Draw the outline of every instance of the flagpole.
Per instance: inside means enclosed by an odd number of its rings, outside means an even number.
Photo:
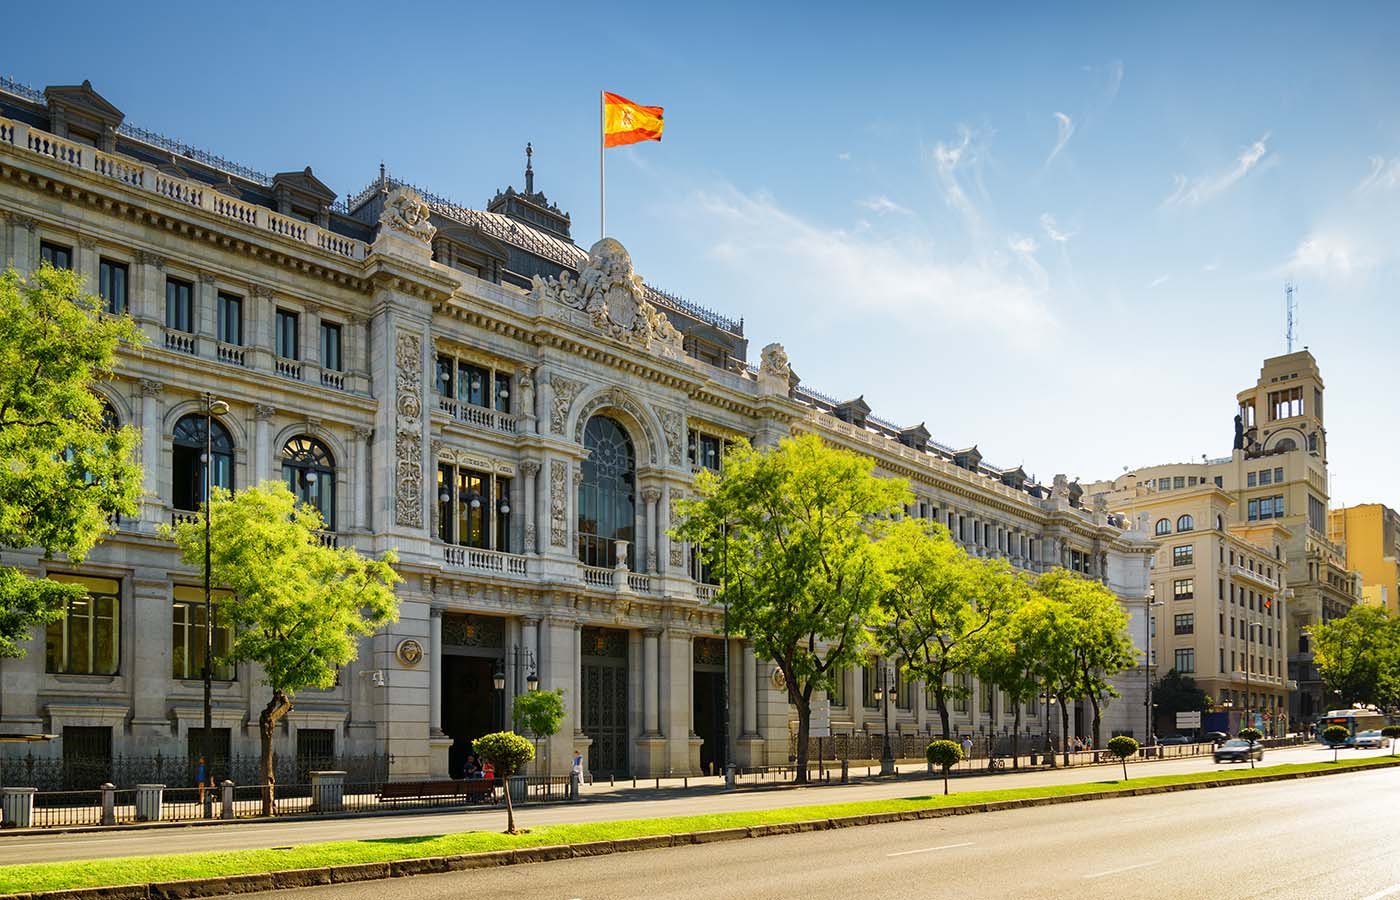
[[[600,240],[606,236],[605,189],[605,168],[604,164],[605,136],[605,107],[603,92],[600,91],[600,149],[599,153],[600,173]]]

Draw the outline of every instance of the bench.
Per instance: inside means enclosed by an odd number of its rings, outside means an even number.
[[[475,779],[471,780],[449,780],[406,782],[390,782],[382,785],[379,795],[380,802],[415,801],[425,800],[468,803],[489,802],[493,800],[498,782],[494,780]]]

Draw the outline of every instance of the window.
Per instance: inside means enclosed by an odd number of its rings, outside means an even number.
[[[300,436],[290,439],[281,450],[283,480],[299,502],[311,505],[318,510],[328,530],[335,531],[335,501],[336,477],[334,461],[328,449],[320,442],[308,436]]]
[[[584,445],[589,456],[581,463],[582,481],[578,487],[577,506],[578,555],[586,565],[612,567],[616,563],[612,543],[617,540],[628,540],[629,568],[635,553],[635,455],[631,438],[616,420],[603,416],[593,416],[584,427]]]
[[[846,695],[845,684],[848,673],[844,671],[833,672],[831,687],[827,691],[831,707],[844,708],[846,705]]]
[[[864,707],[868,709],[877,709],[879,705],[875,699],[876,683],[876,671],[873,665],[862,666],[862,702]]]
[[[1194,561],[1194,545],[1174,546],[1172,552],[1172,560],[1173,566],[1181,566],[1192,565]]]
[[[1185,476],[1175,476],[1173,479],[1173,489],[1181,489],[1185,487]]]
[[[1160,491],[1170,490],[1171,486],[1171,478],[1159,478],[1157,481],[1157,489]]]
[[[510,413],[510,396],[511,376],[507,373],[497,371],[494,375],[494,407],[499,413]]]
[[[1254,471],[1248,472],[1246,477],[1247,483],[1247,487],[1256,487],[1258,482],[1258,473]]]
[[[1310,494],[1308,498],[1308,519],[1310,527],[1314,530],[1326,534],[1326,505],[1315,496]]]
[[[896,673],[897,693],[894,699],[896,709],[903,710],[913,710],[913,683],[909,676],[906,668],[900,665]]]
[[[961,673],[953,677],[957,678],[958,691],[958,695],[955,699],[954,704],[954,712],[966,714],[969,710],[969,699],[971,692],[971,676],[965,673]]]
[[[484,368],[475,365],[459,362],[457,370],[457,379],[458,399],[475,406],[482,407],[488,407],[488,394],[490,389],[489,374]]]
[[[50,576],[53,581],[80,586],[86,590],[85,595],[68,600],[59,619],[48,624],[46,631],[46,671],[55,674],[112,675],[117,673],[119,664],[120,584],[114,579],[55,574]]]
[[[1259,470],[1258,477],[1258,482],[1260,486],[1265,486],[1273,484],[1272,470],[1268,469]]]
[[[720,437],[693,429],[688,432],[687,454],[692,467],[703,467],[717,472],[721,471],[724,443]]]
[[[1171,533],[1171,523],[1169,519],[1164,518],[1158,520],[1155,525],[1155,535],[1166,535]]]
[[[1224,594],[1224,583],[1223,579],[1218,579],[1218,600],[1222,601],[1225,599]]]
[[[989,683],[983,682],[979,685],[980,690],[979,705],[980,710],[983,714],[990,715],[993,711],[993,691],[992,687]]]
[[[1255,426],[1255,407],[1252,401],[1240,405],[1240,415],[1242,420],[1242,424],[1247,428]]]
[[[190,283],[172,278],[166,278],[166,307],[165,326],[170,329],[189,333],[194,333],[194,308],[193,287]]]
[[[453,383],[455,362],[451,357],[443,356],[438,356],[436,362],[435,390],[443,397],[450,398],[454,397]]]
[[[174,429],[172,441],[172,506],[178,510],[197,510],[205,497],[204,471],[206,467],[202,459],[206,442],[206,417],[202,414],[189,414],[178,421]],[[207,435],[213,452],[210,467],[212,471],[211,485],[230,490],[233,488],[233,443],[228,430],[215,418]]]
[[[1185,614],[1179,614],[1174,616],[1174,633],[1177,635],[1190,634],[1194,633],[1194,614],[1189,613]]]
[[[494,533],[495,541],[495,549],[502,552],[511,552],[509,539],[510,531],[510,517],[511,509],[509,501],[511,482],[509,478],[495,477],[494,482],[494,508],[496,520]]]
[[[217,297],[217,321],[216,326],[217,340],[222,343],[238,346],[242,346],[242,299],[237,296],[220,292]]]
[[[44,241],[40,246],[40,258],[42,264],[47,264],[58,269],[72,269],[72,248]]]
[[[203,592],[202,588],[177,585],[174,589],[174,598],[172,610],[172,677],[178,679],[202,679],[206,647],[209,637],[207,633]],[[234,680],[234,666],[220,661],[230,650],[231,629],[220,622],[219,605],[230,596],[224,592],[215,592],[212,597],[214,617],[212,679],[222,681]]]
[[[1194,596],[1194,579],[1176,579],[1173,583],[1173,595],[1175,600],[1181,600],[1192,599]]]
[[[1304,415],[1303,394],[1301,387],[1294,387],[1280,391],[1270,392],[1268,396],[1271,421]]]
[[[1194,648],[1179,648],[1175,650],[1175,668],[1179,673],[1186,674],[1190,674],[1195,672],[1195,652]]]
[[[1194,521],[1192,516],[1188,515],[1183,515],[1178,518],[1176,528],[1178,532],[1189,531],[1194,529]]]
[[[1219,648],[1219,669],[1221,673],[1225,673],[1225,652],[1224,648]]]
[[[320,358],[322,367],[334,371],[342,371],[341,341],[341,326],[336,323],[321,321],[320,326]]]
[[[489,536],[488,532],[490,495],[488,490],[491,474],[465,468],[457,469],[457,526],[458,544],[483,549],[489,549]]]
[[[1214,476],[1214,483],[1217,488],[1223,488],[1223,476]]]
[[[1278,467],[1273,470],[1273,479],[1275,484],[1282,484],[1284,481],[1284,470],[1282,467]]]
[[[122,315],[128,311],[128,270],[127,265],[103,258],[100,262],[99,271],[99,296],[104,301],[106,312],[115,315]]]
[[[279,357],[292,360],[299,359],[298,345],[299,317],[298,313],[285,310],[277,309],[275,319],[275,354]]]
[[[1219,615],[1219,634],[1224,637],[1225,631],[1225,615],[1222,611]]]

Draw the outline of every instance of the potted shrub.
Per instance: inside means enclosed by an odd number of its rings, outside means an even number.
[[[1251,744],[1262,739],[1263,735],[1258,729],[1248,726],[1241,729],[1238,734],[1239,738],[1250,742]],[[1249,757],[1250,765],[1252,769],[1255,767],[1255,761],[1251,750]]]
[[[1395,739],[1400,736],[1400,725],[1387,725],[1382,728],[1381,732],[1383,736],[1389,738],[1391,742],[1391,755],[1395,756]]]
[[[937,740],[928,744],[926,748],[926,758],[929,764],[942,769],[945,796],[948,794],[948,775],[951,768],[964,758],[961,746],[952,740]]]
[[[1128,780],[1125,760],[1139,752],[1139,744],[1133,737],[1125,735],[1119,735],[1110,739],[1108,746],[1109,751],[1119,760],[1123,767],[1124,781]]]
[[[1334,763],[1338,761],[1337,758],[1339,747],[1347,742],[1351,735],[1349,730],[1345,726],[1339,725],[1331,725],[1323,730],[1323,739],[1334,748]]]
[[[534,758],[534,747],[529,740],[512,732],[497,732],[485,735],[473,741],[473,749],[482,758],[491,763],[497,776],[502,779],[508,816],[507,834],[518,834],[514,820],[510,786],[510,777]]]

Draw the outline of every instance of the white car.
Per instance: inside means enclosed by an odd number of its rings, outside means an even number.
[[[1366,730],[1358,733],[1354,739],[1353,746],[1360,748],[1382,748],[1385,744],[1386,739],[1384,738],[1379,730]]]

